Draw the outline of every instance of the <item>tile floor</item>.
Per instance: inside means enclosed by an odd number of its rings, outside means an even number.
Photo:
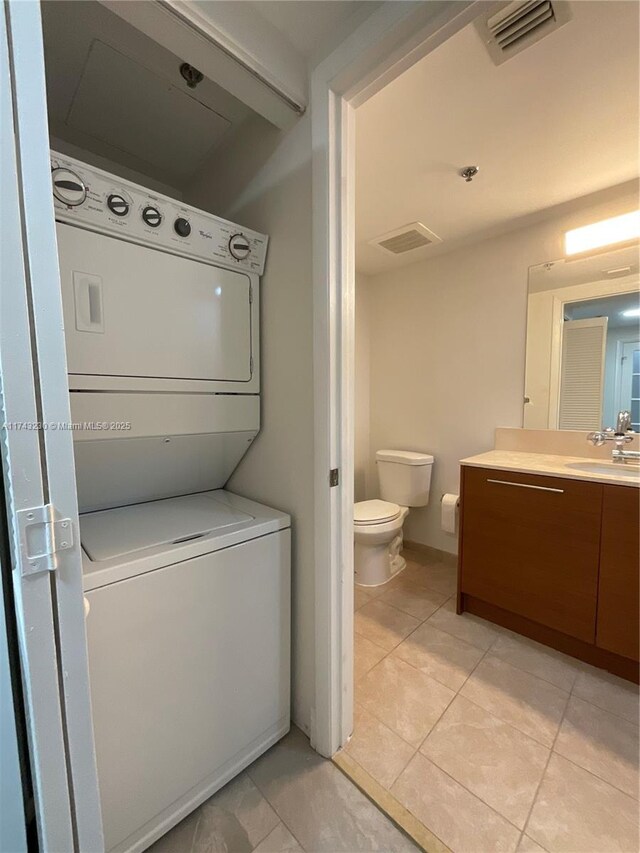
[[[565,853],[632,853],[638,852],[639,728],[638,690],[633,685],[475,617],[455,614],[456,571],[452,566],[431,563],[409,552],[407,568],[399,577],[376,591],[356,589],[355,638],[355,731],[346,749],[352,758],[455,853],[498,853],[502,851]]]
[[[325,760],[312,750],[306,737],[295,727],[288,735],[151,847],[149,853],[300,853],[350,853],[376,851],[388,853],[417,853],[418,848],[330,761]]]

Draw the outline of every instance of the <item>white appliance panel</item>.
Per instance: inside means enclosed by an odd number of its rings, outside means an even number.
[[[74,441],[74,450],[79,510],[86,512],[222,488],[226,483],[257,434],[257,430],[141,438],[118,438],[96,441]]]
[[[79,374],[229,381],[238,383],[239,391],[252,377],[251,278],[246,274],[222,269],[57,222],[57,230],[69,374]]]
[[[82,546],[92,562],[109,560],[163,545],[181,544],[211,533],[219,534],[229,528],[239,528],[254,520],[254,516],[218,500],[210,494],[196,494],[85,514],[80,517],[80,529]]]
[[[136,184],[77,160],[51,151],[51,160],[55,215],[57,221],[67,222],[91,231],[113,234],[123,239],[232,269],[260,275],[264,272],[268,240],[267,236],[149,190]]]
[[[247,395],[176,393],[113,393],[71,392],[70,396],[72,420],[75,426],[74,439],[79,442],[100,440],[117,437],[129,439],[162,436],[197,434],[212,432],[257,431],[260,424],[260,397],[256,395]]]
[[[87,625],[96,752],[107,851],[141,850],[184,814],[228,779],[230,764],[236,772],[272,742],[274,729],[282,735],[288,727],[289,712],[290,572],[290,530],[283,531],[87,592],[90,608]],[[189,792],[192,805],[184,807],[185,792]]]

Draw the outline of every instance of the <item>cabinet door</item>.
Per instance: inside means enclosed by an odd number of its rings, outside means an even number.
[[[639,598],[640,594],[639,583],[640,562],[639,551],[640,529],[640,490],[634,487],[614,486],[604,486],[603,513],[596,644],[602,648],[635,660],[639,660]]]
[[[571,636],[591,643],[595,642],[597,588],[602,500],[602,485],[577,481],[498,470],[464,467],[463,472],[463,498],[461,591],[465,593]]]

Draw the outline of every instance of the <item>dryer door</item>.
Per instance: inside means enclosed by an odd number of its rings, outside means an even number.
[[[57,222],[58,241],[69,374],[220,381],[239,383],[239,390],[252,379],[251,279],[246,274],[223,269]]]

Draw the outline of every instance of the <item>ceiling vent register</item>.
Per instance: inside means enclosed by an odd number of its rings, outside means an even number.
[[[374,239],[370,242],[391,254],[397,255],[423,248],[434,243],[441,243],[441,239],[419,222],[414,222]]]
[[[488,12],[475,21],[475,25],[495,65],[499,65],[567,23],[571,18],[569,4],[564,0],[516,0],[511,2],[492,4]]]

